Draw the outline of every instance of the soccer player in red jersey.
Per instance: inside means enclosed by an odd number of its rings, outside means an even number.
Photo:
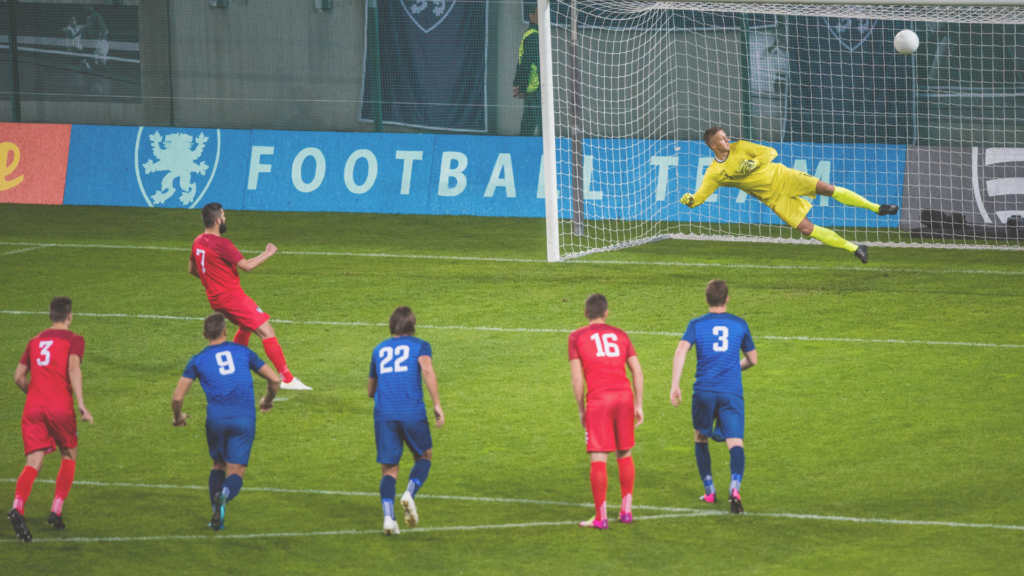
[[[15,372],[15,384],[27,394],[22,420],[22,433],[27,463],[17,481],[13,506],[8,515],[18,537],[25,542],[33,540],[24,517],[24,508],[46,454],[59,448],[62,459],[56,482],[55,496],[47,522],[59,530],[66,528],[62,516],[62,507],[69,493],[74,478],[77,453],[77,423],[72,398],[73,394],[82,419],[92,424],[93,418],[83,402],[82,387],[81,362],[84,351],[84,338],[68,330],[72,320],[71,299],[58,296],[51,301],[49,315],[53,325],[30,340]]]
[[[273,328],[269,321],[270,317],[241,289],[238,268],[250,272],[277,252],[276,246],[269,244],[263,253],[251,259],[244,258],[231,241],[221,236],[227,231],[225,214],[220,203],[210,203],[203,207],[202,212],[205,231],[194,240],[189,261],[189,273],[199,278],[204,286],[211,307],[239,327],[232,341],[246,347],[253,331],[262,339],[266,355],[282,378],[281,390],[312,390],[291,374]]]
[[[615,451],[618,461],[622,503],[619,515],[619,522],[632,523],[632,501],[635,473],[631,449],[635,445],[634,428],[643,423],[643,375],[637,355],[627,333],[607,324],[608,308],[607,298],[600,294],[592,294],[586,301],[585,312],[589,324],[571,333],[568,343],[573,388],[586,437],[586,450],[590,454],[591,466],[590,478],[596,511],[595,518],[580,523],[580,527],[608,528],[606,504],[608,454]],[[633,377],[632,390],[625,372],[627,366]]]

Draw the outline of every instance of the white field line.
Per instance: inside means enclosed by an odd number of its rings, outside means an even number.
[[[876,518],[864,518],[810,514],[745,512],[744,516],[752,516],[784,519],[932,527],[986,529],[1024,531],[1024,525],[993,524]],[[219,538],[259,538],[379,534],[380,530],[343,530],[333,531],[297,533],[249,534],[222,534],[214,536],[191,535],[50,539],[33,541],[68,542],[108,542],[162,540],[201,540]],[[479,502],[561,506],[590,508],[593,504],[523,499],[423,494],[417,499],[440,499]],[[725,510],[717,510],[635,505],[635,509],[659,511],[664,513],[647,516],[636,516],[634,520],[644,520],[729,515]],[[570,525],[578,521],[553,521],[528,523],[422,528],[408,530],[410,532],[462,531]],[[263,492],[363,497],[379,498],[379,493],[365,492],[257,487],[246,487],[247,492],[259,491]],[[75,481],[79,485],[88,486],[147,489],[205,491],[209,489],[204,486],[190,486],[151,484],[113,483],[85,481]],[[17,479],[0,479],[0,482],[14,483]],[[53,484],[53,480],[39,480],[38,482]],[[18,540],[0,540],[0,543]]]
[[[732,264],[697,262],[662,262],[572,259],[562,262],[566,264],[601,264],[690,267],[784,270],[834,271],[877,272],[893,272],[939,274],[984,274],[1017,276],[1024,275],[1024,270],[941,269],[856,267],[832,266],[809,266],[754,264]],[[311,251],[278,251],[279,254],[303,256],[326,256],[444,260],[492,262],[535,263],[547,263],[547,260],[440,255],[413,255],[378,253],[323,252]],[[171,247],[93,244],[45,244],[45,246],[68,248],[82,248],[152,250],[186,252],[185,247]],[[34,246],[42,244],[21,242],[0,242],[0,245],[15,245]],[[242,250],[240,252],[258,254],[261,250]]]
[[[942,346],[1002,348],[1020,349],[1024,348],[1024,344],[1005,344],[966,342],[908,340],[896,339],[872,339],[759,335],[756,339],[788,341],[809,341],[876,344],[929,345]],[[463,330],[520,333],[546,333],[569,334],[571,329],[487,327],[471,326],[448,326],[421,324],[417,327],[441,330]],[[190,317],[163,315],[140,315],[109,313],[111,314],[75,312],[76,317],[147,319],[184,321],[203,321],[204,317]],[[271,322],[279,324],[310,325],[323,325],[345,327],[387,327],[387,323],[359,322],[310,321],[299,321],[274,318]],[[639,335],[680,337],[680,332],[670,332],[626,330],[628,334]],[[28,311],[0,310],[0,314],[17,315],[43,315],[49,313],[44,311]]]
[[[42,248],[53,246],[49,244],[45,244],[41,245],[35,245],[27,248],[15,250],[7,252],[0,254],[0,256],[5,256],[7,255],[21,253],[39,249]]]

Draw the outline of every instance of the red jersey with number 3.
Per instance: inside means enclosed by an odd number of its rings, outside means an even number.
[[[25,405],[26,411],[31,408],[46,408],[74,411],[72,393],[68,372],[69,357],[73,354],[82,358],[85,345],[83,337],[67,330],[49,329],[42,332],[29,342],[20,362],[28,367],[31,377]]]
[[[568,344],[570,360],[577,359],[581,361],[586,383],[588,401],[608,392],[632,392],[630,381],[626,375],[626,359],[637,355],[628,335],[623,331],[607,324],[598,323],[579,328],[570,334]]]
[[[241,291],[239,276],[236,264],[244,258],[231,241],[225,238],[211,234],[203,233],[194,240],[190,259],[195,265],[208,297],[230,292]]]

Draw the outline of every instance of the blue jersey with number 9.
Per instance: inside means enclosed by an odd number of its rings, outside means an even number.
[[[374,421],[386,421],[395,420],[404,421],[426,419],[426,413],[423,397],[420,366],[418,361],[421,356],[432,356],[430,343],[412,336],[391,337],[377,346],[373,352],[370,366],[369,377],[378,379],[375,395]]]
[[[253,379],[250,371],[258,371],[265,363],[249,348],[228,341],[217,345],[208,346],[201,352],[190,359],[183,374],[184,378],[198,379],[207,398],[207,419],[236,416],[246,416],[255,417],[255,399]]]
[[[709,313],[691,320],[681,340],[689,342],[696,350],[697,360],[696,378],[693,391],[728,393],[742,396],[740,352],[748,352],[755,349],[754,343],[748,325],[743,319],[728,313]]]

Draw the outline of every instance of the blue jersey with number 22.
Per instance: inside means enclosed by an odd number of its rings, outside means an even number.
[[[190,359],[183,374],[184,378],[198,379],[207,398],[207,419],[236,416],[246,416],[255,417],[255,398],[251,371],[258,371],[265,363],[249,348],[230,342],[226,342],[208,347]]]
[[[681,340],[689,342],[696,350],[697,360],[696,378],[693,391],[728,393],[743,396],[739,353],[756,349],[747,323],[742,319],[729,313],[709,313],[691,320]]]
[[[376,347],[373,352],[370,366],[369,377],[378,380],[375,396],[374,421],[401,421],[426,419],[426,413],[423,397],[419,357],[433,355],[429,342],[410,336],[400,336],[387,339]]]

